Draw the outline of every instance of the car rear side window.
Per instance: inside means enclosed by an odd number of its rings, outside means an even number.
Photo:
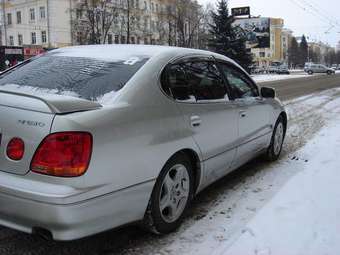
[[[237,69],[225,64],[221,64],[221,68],[224,75],[228,82],[231,92],[232,93],[234,98],[244,98],[255,97],[259,96],[259,93],[257,87],[252,84],[244,73],[238,70]]]
[[[225,100],[227,93],[223,80],[215,64],[209,61],[191,61],[172,65],[167,68],[166,77],[162,77],[164,78],[162,86],[164,91],[178,101],[197,102],[204,101]]]
[[[193,91],[193,88],[188,82],[184,64],[176,64],[169,66],[166,71],[162,85],[164,91],[170,96],[179,101],[187,101],[196,102],[196,98]]]
[[[40,91],[44,93],[59,94],[74,96],[94,101],[98,101],[104,95],[111,92],[119,91],[146,62],[149,57],[137,56],[127,56],[121,59],[99,59],[92,57],[70,56],[63,54],[58,54],[48,53],[46,55],[30,60],[18,67],[5,73],[0,76],[0,86],[18,86],[26,90]]]

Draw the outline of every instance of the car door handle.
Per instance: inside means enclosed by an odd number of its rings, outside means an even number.
[[[242,118],[246,117],[247,113],[246,111],[241,110],[239,113],[241,118]]]
[[[196,127],[200,126],[202,121],[200,117],[198,116],[191,116],[191,119],[190,117],[192,127]]]

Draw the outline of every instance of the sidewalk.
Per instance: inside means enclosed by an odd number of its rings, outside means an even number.
[[[339,99],[332,104],[327,105],[328,115],[332,120],[304,147],[297,154],[298,156],[287,165],[279,167],[284,171],[294,168],[300,171],[288,181],[285,185],[248,223],[238,236],[230,243],[221,246],[212,254],[243,255],[299,255],[305,255],[340,254],[340,114]]]

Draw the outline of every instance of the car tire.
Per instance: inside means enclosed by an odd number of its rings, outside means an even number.
[[[194,191],[193,172],[191,163],[188,157],[184,154],[177,154],[166,163],[157,179],[154,187],[152,193],[144,219],[143,224],[146,229],[156,234],[167,234],[173,231],[179,227],[186,211],[193,197]]]
[[[277,119],[272,135],[270,145],[267,149],[266,155],[266,159],[270,161],[274,161],[278,159],[281,153],[284,139],[285,137],[286,127],[282,116],[281,116]]]
[[[313,73],[313,71],[309,70],[308,73],[310,75],[314,74]]]
[[[330,75],[333,73],[331,71],[327,71],[327,74]]]

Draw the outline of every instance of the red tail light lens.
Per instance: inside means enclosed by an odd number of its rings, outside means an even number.
[[[85,173],[88,167],[90,161],[92,150],[92,136],[90,133],[82,132],[62,132],[60,133],[55,133],[47,136],[42,142],[35,153],[31,163],[31,171],[38,173],[43,174],[61,177],[74,177],[79,176]]]
[[[18,138],[12,138],[9,143],[8,143],[6,152],[8,157],[9,158],[17,161],[22,159],[24,154],[25,149],[24,142],[22,139]]]

